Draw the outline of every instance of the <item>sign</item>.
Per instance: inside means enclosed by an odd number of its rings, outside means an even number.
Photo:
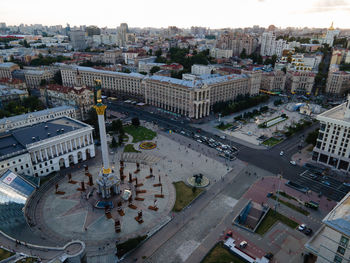
[[[3,180],[3,182],[7,184],[8,185],[9,185],[14,181],[17,176],[18,175],[13,174],[15,173],[10,173],[10,174],[6,176]]]

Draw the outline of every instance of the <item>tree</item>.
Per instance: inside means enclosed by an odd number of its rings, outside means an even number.
[[[317,129],[313,131],[308,134],[305,140],[305,143],[306,141],[309,145],[310,144],[316,145],[317,140],[319,131],[319,129]]]
[[[155,66],[150,69],[150,73],[153,74],[159,71],[160,69],[160,67],[159,66]]]
[[[59,71],[57,71],[54,75],[53,79],[56,84],[62,85],[62,77],[60,69]]]
[[[111,148],[116,148],[118,145],[113,135],[112,141],[110,145]]]
[[[149,49],[148,53],[151,57],[152,56],[153,50],[151,49]]]
[[[132,117],[132,125],[136,127],[140,126],[140,121],[138,117],[134,117],[133,119]]]
[[[47,83],[46,79],[42,79],[40,82],[40,86],[42,87],[46,85]]]
[[[240,54],[240,58],[244,59],[247,58],[246,50],[244,47],[242,51]]]
[[[162,51],[163,50],[159,49],[155,52],[155,56],[158,57],[160,57],[162,55]]]
[[[312,44],[319,44],[321,43],[317,40],[312,40]]]
[[[118,139],[119,146],[120,145],[122,145],[123,144],[123,140],[124,134],[119,134]]]
[[[117,120],[112,121],[112,131],[119,133],[121,133],[121,132],[123,129],[123,125],[121,120],[119,119]]]

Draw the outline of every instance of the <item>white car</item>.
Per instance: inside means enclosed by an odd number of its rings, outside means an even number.
[[[306,229],[306,225],[304,224],[302,224],[298,226],[298,230],[300,231],[304,231]]]
[[[296,165],[296,162],[294,161],[290,161],[290,164],[295,165]]]
[[[284,152],[282,150],[280,153],[280,156],[283,156],[284,154]]]
[[[240,248],[246,248],[248,244],[247,241],[242,241],[240,244]]]

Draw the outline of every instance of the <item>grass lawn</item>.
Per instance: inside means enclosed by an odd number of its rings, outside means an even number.
[[[129,239],[123,243],[117,244],[118,257],[120,257],[124,255],[126,253],[137,247],[141,242],[147,238],[147,235],[143,235],[145,236],[138,236],[134,238]]]
[[[283,191],[280,191],[278,192],[279,194],[280,195],[291,200],[299,201],[296,199],[296,198],[290,195],[289,195]]]
[[[178,181],[180,182],[175,182],[173,183],[175,187],[176,191],[176,200],[173,209],[173,211],[178,212],[180,211],[189,204],[193,201],[193,199],[197,197],[203,190],[199,188],[196,188],[196,191],[193,193],[192,187],[187,186],[183,181]]]
[[[308,211],[301,208],[289,202],[285,201],[281,199],[278,199],[278,203],[279,202],[298,212],[299,212],[307,216],[310,214]],[[270,197],[273,199],[276,200],[277,197],[274,195]]]
[[[125,132],[129,134],[133,137],[133,141],[132,142],[134,143],[146,140],[151,140],[156,137],[157,133],[153,131],[142,126],[138,126],[138,127],[131,125],[124,127]]]
[[[132,144],[127,144],[126,146],[125,144],[124,151],[125,152],[134,152],[138,153],[141,151],[136,150]]]
[[[8,258],[14,255],[14,253],[8,251],[0,248],[0,261]]]
[[[295,228],[298,226],[298,223],[281,214],[280,214],[272,209],[270,209],[265,217],[261,223],[256,231],[257,234],[263,235],[278,221],[294,229]]]
[[[215,127],[221,130],[225,130],[232,127],[233,125],[234,124],[226,123],[228,124],[221,125],[221,124]]]
[[[283,139],[277,139],[273,137],[270,138],[266,140],[262,143],[263,145],[271,147],[281,142]]]
[[[33,263],[38,262],[38,259],[30,257],[23,259],[16,262],[25,263]]]
[[[234,255],[225,248],[221,242],[215,245],[207,255],[201,262],[202,263],[229,263],[233,262],[234,263],[244,263],[246,262]]]

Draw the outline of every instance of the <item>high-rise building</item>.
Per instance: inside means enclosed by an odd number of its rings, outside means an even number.
[[[269,32],[264,32],[261,37],[261,45],[260,54],[263,56],[268,56],[277,55],[277,57],[281,57],[284,50],[289,48],[287,41],[286,41],[282,39],[276,40],[276,36],[274,32],[272,31],[267,31]]]
[[[349,145],[350,135],[350,95],[348,95],[346,102],[327,111],[317,116],[317,118],[320,122],[320,128],[318,137],[313,151],[312,160],[321,164],[340,170],[347,171],[348,173],[350,166],[350,149]]]
[[[118,29],[118,35],[119,45],[121,46],[125,46],[127,42],[127,33],[129,33],[128,27],[127,23],[121,23],[119,28]]]
[[[219,41],[218,39],[217,47],[221,49],[232,49],[234,57],[235,56],[239,56],[244,49],[245,49],[246,54],[249,55],[254,52],[257,47],[258,43],[257,39],[254,37],[247,34],[237,33],[233,33],[229,32],[231,33],[225,33],[221,35]]]
[[[344,71],[340,71],[338,66],[333,64],[330,68],[328,75],[326,87],[326,91],[327,93],[340,95],[344,94],[350,90],[350,72]]]
[[[72,31],[70,32],[70,36],[72,47],[75,50],[82,50],[86,49],[86,45],[85,32],[81,30],[76,30],[78,31]]]

